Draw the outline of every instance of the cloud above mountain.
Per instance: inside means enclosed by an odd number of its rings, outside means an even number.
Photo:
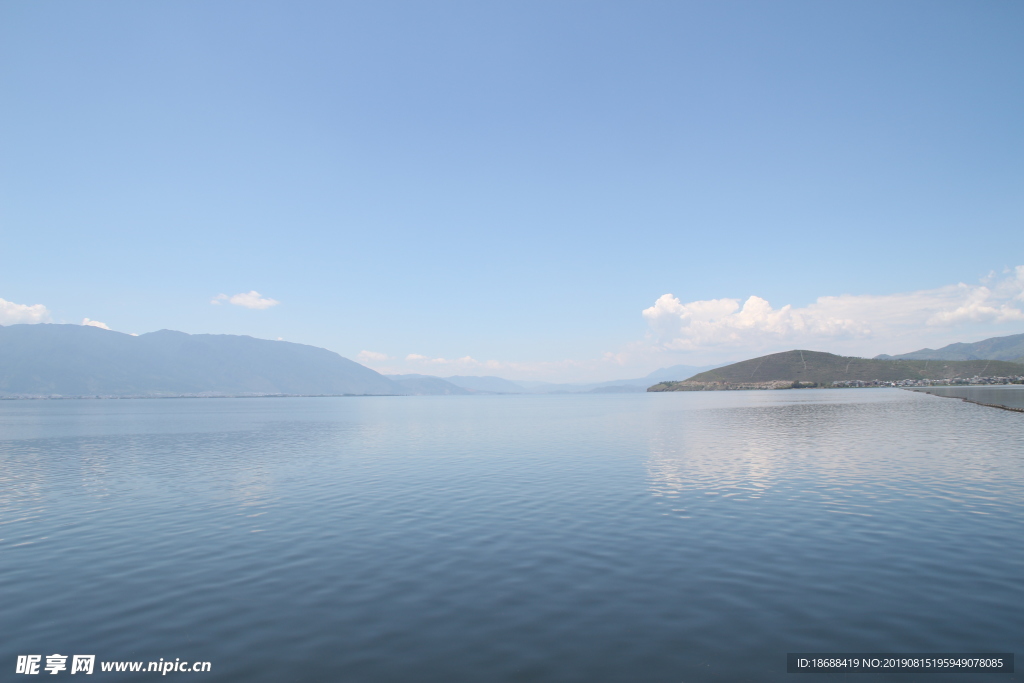
[[[989,276],[986,283],[973,285],[961,283],[928,290],[886,295],[855,295],[823,296],[805,307],[783,306],[777,309],[761,297],[751,296],[744,300],[725,298],[684,303],[672,294],[665,294],[642,313],[650,328],[653,344],[668,351],[695,351],[711,349],[734,348],[752,352],[781,345],[806,346],[845,341],[847,347],[859,346],[856,342],[881,341],[894,345],[903,340],[925,337],[970,324],[994,327],[1007,323],[1024,322],[1024,266],[1018,266],[999,277]]]
[[[596,357],[550,361],[479,360],[471,356],[447,357],[410,353],[401,358],[363,351],[359,360],[384,373],[496,375],[512,379],[544,379],[550,381],[590,381],[643,376],[655,368],[681,364],[700,365],[741,360],[788,349],[805,348],[869,357],[881,353],[896,353],[1024,331],[1024,265],[998,275],[993,273],[977,284],[960,283],[927,290],[881,295],[823,295],[808,305],[775,307],[767,300],[754,294],[745,299],[723,298],[685,302],[667,293],[641,312],[649,327],[647,336]]]
[[[51,318],[51,314],[45,306],[41,304],[29,305],[19,304],[0,298],[0,324],[4,325],[19,324],[29,324],[50,322]]]
[[[224,302],[250,309],[257,310],[264,310],[280,304],[277,300],[268,297],[264,297],[258,292],[254,290],[248,292],[236,294],[232,296],[224,294],[219,294],[212,299],[210,303],[214,305],[219,305]]]

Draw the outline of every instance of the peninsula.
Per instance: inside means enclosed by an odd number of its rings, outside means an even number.
[[[792,350],[751,359],[700,373],[682,381],[665,381],[649,387],[648,392],[794,388],[817,386],[919,385],[927,380],[939,383],[954,383],[976,377],[999,379],[1009,382],[1024,382],[1024,364],[998,360],[974,360],[956,361],[934,360],[893,360],[846,357],[828,353],[805,350]]]

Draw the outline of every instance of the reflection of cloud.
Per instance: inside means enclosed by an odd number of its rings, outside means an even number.
[[[646,464],[649,493],[666,515],[723,519],[730,525],[755,510],[750,501],[760,498],[775,510],[790,509],[789,521],[799,523],[801,510],[867,517],[880,513],[877,507],[940,494],[930,490],[944,482],[957,482],[962,491],[967,484],[979,491],[998,489],[1005,481],[1023,467],[1007,461],[999,446],[981,447],[968,463],[962,456],[962,444],[949,440],[949,430],[934,429],[942,420],[957,422],[959,432],[971,421],[966,416],[934,413],[943,406],[921,406],[932,398],[908,392],[844,390],[705,392],[665,397],[672,402],[658,412],[649,430],[649,448]],[[927,472],[924,487],[887,486],[879,482],[907,482],[918,472]],[[979,508],[985,508],[986,495],[978,494]],[[967,503],[961,496],[956,505]]]
[[[652,427],[647,465],[650,493],[657,498],[678,499],[687,495],[758,498],[774,484],[780,459],[777,449],[781,441],[771,435],[779,428],[771,424],[781,416],[776,412],[783,406],[769,407],[758,405],[765,398],[746,392],[735,394],[731,392],[702,393],[679,397],[675,411],[664,413]]]
[[[235,472],[234,480],[230,482],[228,492],[238,506],[238,515],[246,519],[245,525],[250,527],[250,533],[263,533],[266,520],[264,516],[270,509],[276,497],[273,482],[273,477],[262,467],[258,466]]]

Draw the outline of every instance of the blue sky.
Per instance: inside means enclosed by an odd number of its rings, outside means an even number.
[[[382,370],[566,380],[639,376],[661,365],[716,363],[796,347],[870,356],[1024,331],[1024,161],[1024,5],[1019,2],[276,2],[43,2],[0,4],[0,299],[0,323],[100,321],[115,330],[140,333],[163,328],[275,338],[323,346]]]

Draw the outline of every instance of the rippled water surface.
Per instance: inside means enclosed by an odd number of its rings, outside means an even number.
[[[1024,415],[907,391],[866,389],[605,395],[66,401],[0,401],[0,665],[13,677],[16,654],[96,654],[98,660],[208,660],[211,673],[168,675],[207,681],[503,682],[508,681],[736,681],[831,680],[827,674],[785,674],[787,651],[1024,651]],[[932,681],[920,676],[861,674],[856,680]],[[155,674],[95,674],[98,680],[153,680]],[[1021,680],[1019,674],[976,675],[968,680]]]
[[[1024,385],[996,385],[992,386],[935,387],[917,390],[938,396],[965,399],[979,403],[1003,406],[1011,408],[1024,408]]]

